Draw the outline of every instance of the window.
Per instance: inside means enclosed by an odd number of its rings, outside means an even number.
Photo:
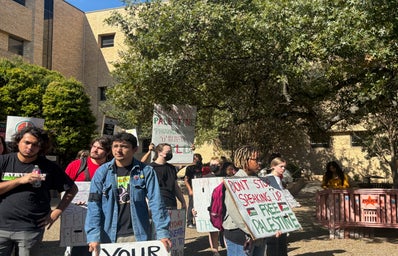
[[[310,138],[310,142],[311,148],[329,148],[330,146],[330,135],[326,134],[322,134],[324,135],[311,135]]]
[[[24,44],[23,40],[18,39],[10,36],[8,42],[8,51],[13,53],[16,54],[23,56],[23,48]]]
[[[364,139],[368,136],[365,131],[356,131],[358,132],[353,132],[351,135],[351,146],[354,147],[359,147],[364,146]]]
[[[25,0],[13,0],[16,2],[24,6],[25,6]]]
[[[101,101],[105,101],[106,99],[106,87],[99,87],[99,100]]]
[[[112,47],[114,46],[114,40],[115,34],[111,34],[113,35],[102,35],[100,36],[101,48]]]

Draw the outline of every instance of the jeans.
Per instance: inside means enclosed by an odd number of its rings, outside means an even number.
[[[17,251],[19,256],[28,256],[41,255],[37,252],[39,242],[42,241],[43,235],[45,230],[43,229],[36,231],[10,231],[0,230],[0,255],[4,255],[6,256],[10,255],[15,245]]]
[[[225,238],[225,242],[227,250],[227,256],[242,256],[240,255],[249,256],[264,256],[266,255],[265,250],[266,252],[266,244],[264,239],[257,240],[253,243],[252,248],[248,249],[246,248],[242,245],[237,244]]]
[[[233,242],[227,239],[225,239],[225,242],[227,250],[227,256],[239,256],[243,255],[247,256],[251,254],[247,254],[247,252],[245,252],[243,245],[240,245]]]

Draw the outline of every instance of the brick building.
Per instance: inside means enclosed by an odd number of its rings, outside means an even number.
[[[0,12],[0,57],[12,58],[21,55],[26,62],[42,66],[46,68],[60,72],[67,78],[73,77],[83,83],[90,98],[92,111],[97,118],[97,125],[101,128],[103,117],[99,104],[105,99],[105,90],[112,82],[110,72],[113,68],[111,63],[118,59],[118,51],[123,49],[123,34],[115,28],[105,25],[104,20],[114,9],[104,10],[86,13],[62,0],[0,0],[1,7]],[[123,11],[123,7],[118,9]]]

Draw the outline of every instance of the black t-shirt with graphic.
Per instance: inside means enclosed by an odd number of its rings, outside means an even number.
[[[163,202],[165,203],[166,207],[170,207],[173,208],[177,207],[176,194],[175,188],[177,180],[177,174],[176,167],[168,163],[161,165],[154,162],[153,162],[149,165],[153,167],[156,173],[158,181]]]
[[[117,179],[119,199],[118,202],[118,218],[117,237],[122,236],[132,235],[134,234],[132,226],[131,214],[130,203],[130,184],[129,186],[131,170],[133,166],[132,165],[127,167],[117,167]]]
[[[38,221],[49,213],[51,209],[50,203],[51,199],[50,190],[56,190],[60,192],[70,189],[74,183],[58,165],[42,156],[39,157],[34,161],[30,163],[24,163],[19,160],[16,153],[10,153],[12,154],[0,155],[0,174],[1,182],[17,178],[32,172],[35,165],[38,165],[43,175],[45,175],[45,180],[41,182],[40,188],[34,188],[30,183],[21,185],[1,195],[0,196],[0,229],[11,231],[29,231],[38,229]]]

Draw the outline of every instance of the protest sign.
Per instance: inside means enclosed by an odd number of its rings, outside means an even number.
[[[115,128],[118,123],[118,120],[114,118],[105,116],[103,117],[102,130],[102,135],[114,135],[115,131]]]
[[[195,217],[196,224],[196,228],[198,232],[210,232],[219,231],[211,223],[208,208],[210,205],[212,193],[215,187],[221,183],[223,179],[222,177],[210,177],[208,178],[202,178],[192,179],[192,184],[194,203],[194,208],[197,213]]]
[[[27,117],[13,116],[7,116],[6,131],[5,141],[9,142],[12,140],[12,136],[24,128],[30,126],[34,127],[43,128],[44,126],[44,119],[40,118]]]
[[[79,190],[71,203],[64,211],[61,216],[60,231],[60,246],[78,246],[87,245],[86,240],[84,229],[85,219],[87,211],[86,204],[88,200],[89,191],[90,187],[90,182],[75,182]]]
[[[193,153],[191,147],[194,142],[194,137],[196,113],[196,107],[187,105],[185,106],[180,106],[172,105],[168,108],[160,105],[155,105],[152,126],[152,142],[156,145],[163,143],[167,143],[172,146],[173,156],[169,163],[192,163]]]
[[[99,255],[102,256],[165,256],[169,255],[169,254],[161,241],[156,241],[151,241],[136,242],[128,243],[109,243],[101,244],[101,250]]]
[[[171,254],[171,256],[184,256],[185,232],[186,214],[186,213],[185,209],[176,209],[172,210],[169,210],[170,220],[169,230],[170,235],[170,239],[172,243]]]
[[[277,189],[281,189],[286,201],[289,205],[292,208],[301,207],[301,204],[297,201],[295,199],[288,189],[280,188],[280,186],[276,180],[276,177],[273,175],[266,175],[268,176],[260,177],[261,181],[262,180],[266,183],[273,187]]]
[[[281,190],[276,189],[263,181],[257,177],[243,177],[241,178],[229,178],[224,180],[227,189],[226,192],[230,194],[250,232],[252,237],[255,239],[273,236],[279,230],[285,233],[300,229],[302,228],[294,213],[289,206]]]

